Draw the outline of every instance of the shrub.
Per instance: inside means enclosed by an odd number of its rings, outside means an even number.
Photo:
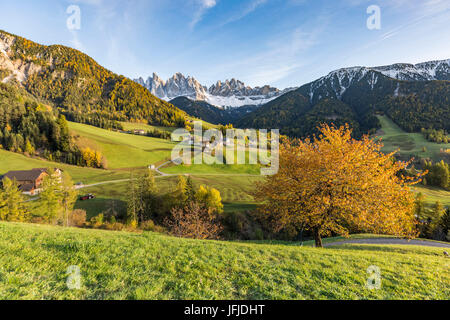
[[[149,220],[145,221],[140,224],[140,228],[145,231],[154,231],[155,227],[155,225],[153,221],[152,220]]]
[[[170,217],[166,219],[165,223],[172,235],[179,237],[198,239],[217,239],[223,228],[219,221],[217,221],[216,216],[210,213],[208,209],[194,202],[190,202],[183,208],[172,208]]]
[[[78,227],[82,227],[86,225],[86,212],[85,210],[77,209],[75,210],[73,210],[69,215],[69,226]]]
[[[154,220],[149,220],[142,222],[139,227],[144,231],[149,231],[159,233],[165,233],[166,231],[164,227],[157,225],[152,221]]]
[[[96,216],[92,218],[91,218],[90,222],[92,227],[97,228],[99,228],[103,226],[104,222],[104,214],[100,214]]]
[[[113,222],[108,222],[110,223],[106,223],[104,226],[105,229],[115,231],[121,231],[125,229],[126,227],[123,223],[117,222],[111,223]]]

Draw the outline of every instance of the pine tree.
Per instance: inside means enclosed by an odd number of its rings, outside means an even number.
[[[447,208],[447,209],[444,214],[441,218],[440,225],[445,233],[448,234],[450,231],[450,208]]]
[[[190,202],[195,201],[195,189],[193,181],[191,177],[189,176],[187,180],[186,187],[186,191],[187,201]]]
[[[147,170],[145,174],[138,180],[138,184],[139,198],[141,203],[140,208],[141,209],[140,216],[140,220],[144,221],[147,219],[152,217],[155,213],[157,209],[158,201],[157,202],[158,196],[158,189],[155,180],[154,174],[152,170]]]
[[[181,207],[185,205],[188,199],[187,192],[187,179],[183,176],[179,176],[178,178],[178,182],[175,190],[173,194],[175,199],[175,202],[179,204]]]
[[[139,197],[139,192],[136,181],[134,178],[134,175],[132,171],[130,174],[130,180],[128,189],[127,200],[127,223],[131,225],[132,226],[137,226],[138,222],[138,217],[141,207],[141,203]]]
[[[416,197],[415,204],[415,214],[416,218],[423,219],[425,215],[425,197],[422,193],[418,193]]]

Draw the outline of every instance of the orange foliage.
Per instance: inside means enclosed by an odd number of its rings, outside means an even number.
[[[360,141],[351,138],[351,131],[348,126],[337,128],[324,125],[320,129],[321,135],[311,140],[286,140],[280,146],[280,168],[278,174],[268,177],[264,183],[259,184],[255,194],[256,199],[263,202],[259,210],[277,232],[287,227],[304,227],[314,232],[317,247],[322,246],[321,236],[333,233],[346,236],[353,230],[410,237],[416,236],[416,224],[413,212],[415,198],[409,187],[421,180],[421,175],[411,178],[405,178],[398,173],[410,163],[394,161],[394,153],[386,155],[381,152],[382,144],[365,137]]]

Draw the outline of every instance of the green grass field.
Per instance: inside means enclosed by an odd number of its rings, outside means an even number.
[[[82,145],[97,149],[106,157],[108,164],[108,168],[114,169],[123,168],[147,167],[148,166],[170,158],[171,152],[175,144],[171,141],[160,139],[117,132],[106,130],[91,126],[77,123],[70,122],[69,127],[72,134],[80,136],[79,143]]]
[[[2,175],[9,171],[18,170],[29,170],[35,168],[41,168],[56,167],[67,171],[72,177],[75,183],[78,182],[83,182],[84,184],[88,184],[105,181],[118,180],[129,177],[129,173],[122,171],[104,170],[72,166],[64,164],[51,162],[40,159],[30,158],[20,154],[9,152],[4,150],[0,150],[0,175]]]
[[[438,161],[443,157],[440,154],[440,149],[450,149],[450,144],[439,144],[427,141],[421,133],[408,133],[404,131],[390,119],[386,116],[377,116],[382,125],[382,128],[379,137],[381,137],[384,145],[383,151],[388,153],[400,149],[399,154],[405,157],[409,157],[412,155],[417,155],[422,158],[429,158]],[[424,147],[426,151],[424,153]]]
[[[215,188],[220,191],[224,205],[224,211],[240,211],[253,210],[256,206],[253,197],[249,194],[254,188],[256,182],[261,181],[263,178],[259,176],[251,177],[245,177],[233,175],[225,175],[221,176],[213,175],[196,175],[192,177],[195,186],[206,185]],[[108,210],[114,205],[116,210],[125,210],[128,186],[128,182],[121,182],[112,184],[95,186],[84,189],[80,192],[84,194],[91,193],[95,194],[97,198],[93,200],[85,201],[79,201],[75,204],[77,209],[83,209],[87,211],[88,217],[92,217]],[[155,179],[161,193],[168,193],[176,186],[178,177],[176,176],[162,176]]]
[[[140,130],[151,131],[156,129],[162,131],[172,132],[177,128],[171,127],[167,127],[155,126],[143,123],[127,122],[121,122],[122,126],[123,126],[124,130],[128,131],[133,130]]]
[[[450,149],[450,144],[439,144],[427,141],[421,133],[408,133],[404,131],[386,116],[378,116],[382,126],[381,132],[380,136],[384,145],[383,152],[392,152],[400,148],[399,154],[404,157],[409,159],[410,156],[414,154],[422,158],[429,158],[435,161],[441,160],[440,149]],[[431,187],[427,187],[420,185],[412,187],[417,192],[421,192],[425,197],[425,201],[428,207],[430,207],[439,201],[445,206],[450,206],[450,192],[442,189]],[[424,147],[427,152],[424,152]]]
[[[450,209],[450,191],[448,191],[434,187],[425,186],[419,185],[413,187],[413,190],[417,192],[418,193],[422,193],[425,197],[425,203],[430,207],[434,205],[439,200],[444,207],[449,207]]]
[[[69,122],[69,126],[73,135],[79,136],[78,141],[79,145],[92,148],[101,151],[107,160],[109,169],[120,169],[139,168],[146,167],[152,164],[158,164],[166,160],[170,159],[172,150],[176,143],[166,140],[110,131],[87,125],[77,123]],[[260,174],[259,165],[206,165],[205,164],[188,166],[184,165],[178,166],[173,165],[165,168],[161,171],[171,174]],[[149,128],[149,125],[141,124],[127,123],[128,129]]]
[[[411,246],[367,245],[347,245],[323,249],[287,245],[188,240],[152,233],[138,234],[97,230],[67,229],[49,226],[7,223],[1,222],[0,230],[0,299],[262,299],[448,299],[450,291],[449,259],[442,254],[442,249]],[[81,273],[81,290],[69,290],[66,284],[68,266],[79,266]],[[372,265],[379,266],[381,273],[381,289],[370,290],[365,286],[368,278],[367,268]]]

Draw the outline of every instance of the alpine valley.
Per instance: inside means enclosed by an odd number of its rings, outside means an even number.
[[[403,129],[409,132],[416,132],[423,128],[450,131],[450,60],[434,61],[417,64],[396,64],[379,67],[354,67],[337,70],[317,80],[299,87],[281,90],[268,85],[253,88],[236,79],[216,83],[208,88],[192,77],[187,77],[179,72],[165,82],[155,74],[145,81],[141,78],[134,81],[105,69],[88,56],[74,49],[58,45],[48,46],[41,45],[0,30],[0,79],[3,91],[15,89],[18,95],[23,95],[54,108],[73,121],[87,123],[106,128],[116,128],[119,121],[136,121],[168,127],[181,127],[192,116],[216,124],[231,124],[244,128],[279,128],[283,134],[301,137],[315,133],[318,123],[350,124],[356,136],[379,129],[380,125],[377,115],[386,114]]]
[[[266,86],[264,91],[260,88],[253,89],[236,80],[228,81],[224,84],[220,82],[208,89],[200,84],[193,78],[177,74],[166,82],[159,82],[161,91],[155,91],[154,81],[155,75],[144,84],[164,99],[175,96],[170,102],[187,113],[209,122],[222,124],[231,123],[238,127],[247,128],[279,128],[284,134],[301,137],[316,133],[318,123],[351,124],[356,136],[369,132],[374,132],[381,127],[377,115],[386,114],[403,129],[409,132],[417,132],[423,128],[450,131],[450,60],[424,62],[416,65],[404,63],[378,67],[353,67],[336,70],[317,80],[299,87],[281,90]],[[254,102],[245,101],[247,105],[231,107],[224,104],[213,103],[216,94],[223,99],[235,99],[239,96]],[[257,101],[256,96],[264,97]],[[223,87],[218,92],[217,87]]]

